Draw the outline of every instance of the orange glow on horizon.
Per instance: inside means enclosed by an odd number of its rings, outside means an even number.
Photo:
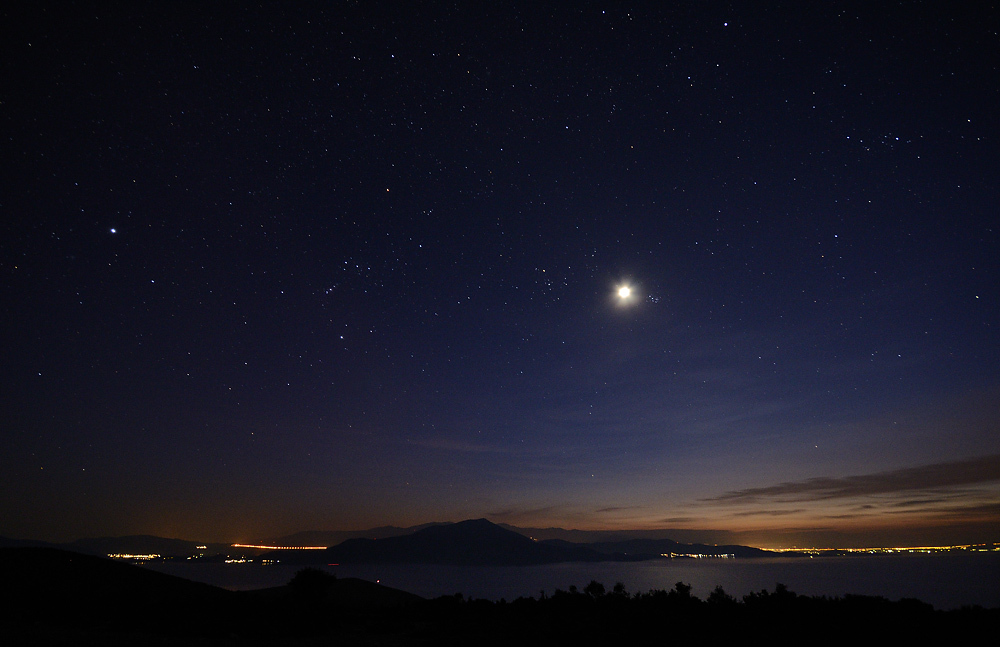
[[[277,546],[257,545],[253,545],[234,543],[231,547],[240,548],[265,549],[266,550],[324,550],[329,547],[323,546]]]

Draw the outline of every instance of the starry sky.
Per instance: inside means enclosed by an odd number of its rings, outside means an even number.
[[[220,541],[260,539],[307,529],[355,529],[482,517],[526,527],[703,531],[761,546],[1000,541],[1000,126],[1000,24],[995,7],[960,8],[952,3],[538,3],[534,2],[40,3],[3,10],[0,22],[0,326],[0,536],[53,540],[142,533]]]

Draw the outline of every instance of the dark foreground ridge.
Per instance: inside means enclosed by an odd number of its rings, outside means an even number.
[[[313,567],[301,570],[286,586],[256,591],[233,592],[105,559],[46,548],[3,548],[0,552],[3,585],[0,607],[4,644],[186,645],[345,644],[407,645],[587,645],[679,640],[710,644],[758,637],[774,644],[865,640],[899,644],[903,641],[969,640],[999,625],[1000,609],[967,608],[941,612],[917,600],[892,601],[872,596],[812,597],[798,595],[779,584],[774,590],[752,593],[739,601],[718,588],[703,600],[693,595],[690,586],[678,582],[673,589],[630,594],[618,583],[610,591],[594,580],[582,589],[557,590],[553,595],[507,601],[468,600],[458,594],[431,600],[357,579],[341,579]]]

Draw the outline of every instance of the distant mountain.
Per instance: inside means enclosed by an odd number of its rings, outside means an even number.
[[[365,530],[351,531],[305,531],[269,540],[263,543],[276,546],[335,546],[349,539],[361,538],[378,539],[407,535],[431,526],[445,524],[439,523],[428,523],[406,528],[391,526],[384,526]]]
[[[684,556],[689,555],[701,555],[718,556],[729,555],[739,558],[748,558],[773,556],[777,553],[756,548],[736,545],[726,545],[720,546],[700,544],[686,544],[667,539],[633,539],[631,540],[589,543],[583,545],[596,551],[607,554],[625,555],[633,559],[651,559],[666,555]]]
[[[360,531],[306,531],[263,542],[269,545],[288,546],[329,546],[328,551],[271,551],[285,563],[417,563],[510,565],[551,563],[573,561],[630,561],[659,558],[663,554],[692,555],[733,555],[740,558],[773,556],[777,553],[739,545],[711,545],[699,543],[682,543],[662,536],[666,531],[571,531],[555,528],[541,530],[494,524],[485,519],[455,523],[430,523],[406,528],[386,526]],[[133,536],[90,538],[59,544],[0,537],[0,547],[49,547],[102,556],[113,554],[154,554],[166,557],[229,555],[233,550],[229,544],[208,544],[188,540],[144,535]]]
[[[585,547],[575,546],[557,546],[535,541],[483,519],[477,519],[451,524],[434,525],[408,535],[375,540],[360,538],[350,539],[323,552],[322,558],[328,563],[409,563],[471,565],[526,565],[565,562],[604,561],[609,557]],[[316,562],[317,554],[305,555],[291,551],[276,551],[284,562]]]
[[[619,559],[633,560],[658,558],[663,555],[730,555],[741,558],[776,556],[780,553],[751,547],[733,544],[723,545],[679,542],[663,535],[675,531],[665,530],[640,530],[594,531],[568,530],[560,528],[520,528],[500,523],[502,527],[553,545],[562,546],[568,545],[586,547]]]
[[[215,554],[226,553],[230,548],[228,544],[208,544],[187,540],[160,537],[148,535],[134,535],[132,536],[87,538],[59,544],[32,540],[18,540],[0,537],[0,548],[31,547],[44,547],[70,551],[89,555],[104,556],[112,554],[155,554],[167,557],[184,557],[202,554]]]
[[[35,540],[22,540],[5,537],[0,536],[0,548],[43,547],[56,547],[56,545],[46,542]]]
[[[501,523],[500,526],[538,540],[560,539],[579,544],[622,541],[634,539],[668,539],[684,543],[737,544],[739,533],[728,531],[700,529],[636,529],[614,530],[581,530],[556,527],[539,528],[535,527],[519,527]]]
[[[90,538],[82,539],[58,546],[67,550],[94,555],[125,554],[155,554],[163,556],[183,557],[201,554],[214,554],[226,552],[230,547],[226,544],[203,544],[194,541],[145,535],[132,535],[134,536]],[[203,550],[200,546],[207,546]]]
[[[316,563],[339,564],[364,563],[412,563],[466,565],[527,565],[565,562],[632,561],[660,559],[664,556],[707,555],[717,556],[728,555],[741,558],[768,556],[774,553],[750,547],[730,545],[683,544],[669,539],[626,539],[615,541],[578,543],[557,539],[539,541],[484,519],[477,519],[451,524],[433,524],[406,535],[389,536],[381,539],[350,538],[324,551],[272,551],[266,555],[286,563]]]

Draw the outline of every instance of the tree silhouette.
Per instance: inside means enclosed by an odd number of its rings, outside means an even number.
[[[591,580],[589,584],[585,586],[584,593],[594,598],[599,598],[604,596],[606,591],[603,584],[595,580]]]
[[[669,592],[670,597],[682,600],[690,600],[694,597],[691,595],[692,587],[690,584],[686,584],[680,581],[678,581],[675,585],[674,589]]]
[[[734,605],[738,603],[735,597],[726,593],[721,585],[717,585],[707,598],[707,602],[714,605]]]

